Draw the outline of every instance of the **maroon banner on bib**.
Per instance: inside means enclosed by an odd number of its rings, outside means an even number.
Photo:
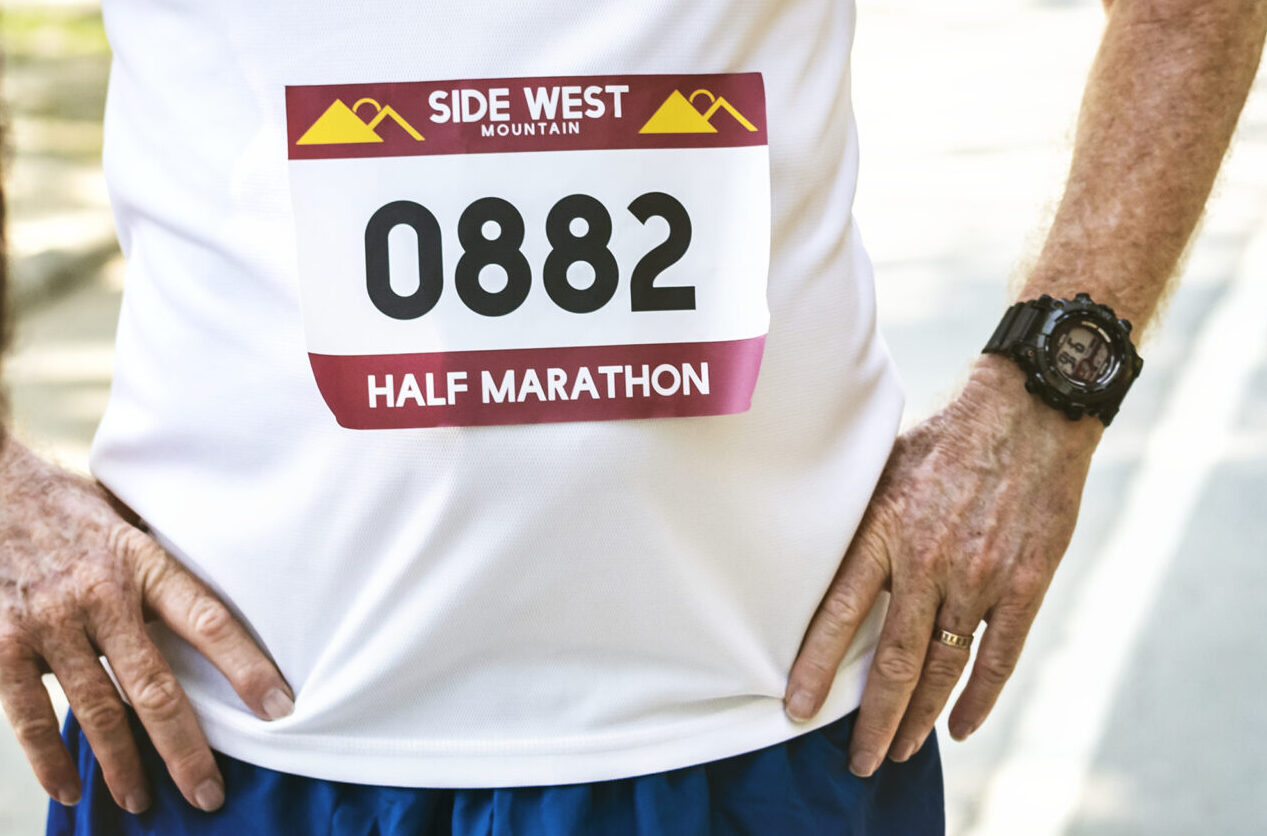
[[[750,406],[766,337],[732,341],[471,351],[414,354],[342,356],[310,353],[309,357],[321,393],[340,425],[352,429],[420,428],[718,415],[745,412]]]
[[[735,147],[768,144],[763,82],[760,73],[728,74],[588,76],[289,86],[285,89],[289,156],[290,160],[575,150]]]

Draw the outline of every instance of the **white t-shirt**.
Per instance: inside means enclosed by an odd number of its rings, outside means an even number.
[[[903,396],[875,321],[871,270],[850,213],[859,159],[848,86],[854,9],[848,1],[606,0],[288,2],[233,0],[106,0],[106,26],[115,54],[107,112],[105,164],[128,270],[111,401],[93,447],[93,472],[145,518],[165,546],[216,589],[257,635],[297,693],[294,715],[271,724],[254,718],[205,659],[161,627],[154,628],[216,749],[270,768],[330,779],[405,786],[506,786],[603,780],[671,769],[774,744],[855,709],[879,625],[874,612],[843,664],[824,710],[806,727],[785,719],[781,697],[800,639],[857,525],[895,437]]]

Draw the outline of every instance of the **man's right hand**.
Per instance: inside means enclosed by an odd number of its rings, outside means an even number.
[[[185,798],[199,809],[214,810],[224,802],[224,783],[188,699],[143,626],[147,619],[158,618],[203,654],[226,676],[240,697],[261,719],[276,719],[291,713],[294,695],[276,667],[216,595],[145,533],[122,518],[102,487],[50,464],[9,438],[0,439],[0,702],[38,779],[49,795],[66,805],[78,802],[81,791],[77,770],[59,735],[59,723],[40,675],[51,670],[62,687],[99,763],[115,801],[134,813],[149,807],[150,795],[124,705],[99,658],[103,654]]]

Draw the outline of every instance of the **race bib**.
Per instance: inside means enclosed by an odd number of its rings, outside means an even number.
[[[291,186],[297,237],[300,289],[309,358],[318,387],[339,425],[358,429],[488,425],[731,414],[749,409],[768,327],[766,292],[770,239],[770,178],[762,76],[748,74],[562,77],[287,87],[286,96]]]

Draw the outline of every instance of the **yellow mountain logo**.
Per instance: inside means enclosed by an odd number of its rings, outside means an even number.
[[[701,89],[694,92],[688,97],[676,89],[638,132],[644,134],[672,134],[717,133],[717,129],[712,123],[713,116],[720,110],[724,110],[749,132],[754,132],[758,129],[723,97],[718,97],[708,90]],[[701,112],[694,104],[697,97],[708,97],[709,107]]]
[[[416,141],[424,141],[424,137],[389,105],[385,106],[370,98],[361,98],[350,108],[340,99],[336,99],[297,141],[296,145],[314,145],[380,143],[384,141],[376,132],[376,128],[387,118],[391,118]],[[375,116],[368,122],[363,121],[357,114],[361,107],[367,104],[375,109]]]

